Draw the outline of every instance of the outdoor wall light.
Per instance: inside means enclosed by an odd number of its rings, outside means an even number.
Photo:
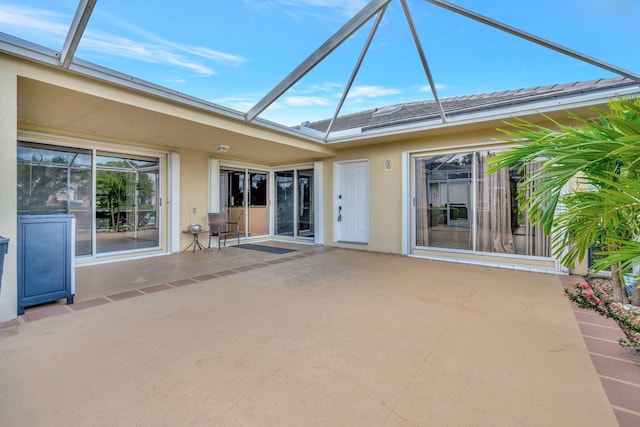
[[[221,153],[225,153],[229,150],[229,146],[227,145],[220,144],[216,146],[216,150]]]

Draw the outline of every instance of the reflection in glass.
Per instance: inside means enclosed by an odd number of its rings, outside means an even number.
[[[294,236],[294,217],[293,215],[295,191],[294,184],[294,170],[289,171],[279,171],[275,173],[275,186],[276,198],[275,221],[276,234],[287,236]]]
[[[91,255],[92,251],[91,232],[92,223],[91,206],[92,182],[91,160],[92,156],[90,150],[73,149],[26,143],[19,143],[17,151],[17,194],[18,214],[74,214],[76,218],[76,256]]]
[[[159,247],[158,207],[159,160],[155,158],[147,158],[131,156],[119,156],[114,154],[98,153],[96,160],[96,253],[103,253],[155,247]]]
[[[416,191],[417,245],[442,248],[461,249],[471,249],[470,219],[471,209],[471,154],[451,154],[447,155],[416,159]]]
[[[248,231],[250,236],[254,236],[265,235],[269,233],[268,224],[268,208],[267,204],[268,184],[267,173],[261,172],[249,172],[250,192],[250,203],[248,209],[248,218],[249,226]]]
[[[314,169],[298,170],[298,209],[298,236],[303,237],[314,237],[314,219],[313,192],[314,180],[313,182],[314,173]]]
[[[528,221],[527,213],[519,210],[517,195],[522,178],[517,169],[504,169],[488,175],[489,159],[496,154],[489,151],[422,157],[415,158],[415,187],[416,191],[415,222],[416,246],[465,250],[494,253],[549,257],[549,239],[539,228]],[[526,173],[532,171],[537,165],[527,165]]]
[[[238,224],[238,230],[245,232],[245,172],[233,170],[220,170],[220,185],[221,209],[226,215],[226,220]]]

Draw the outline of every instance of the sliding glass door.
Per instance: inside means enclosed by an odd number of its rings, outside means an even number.
[[[522,178],[516,169],[504,169],[490,175],[486,173],[489,166],[489,159],[495,155],[492,151],[471,152],[425,156],[417,156],[413,158],[415,190],[414,227],[414,247],[542,257],[549,257],[549,238],[537,227],[528,222],[526,212],[520,212],[516,196]]]
[[[298,205],[297,210],[298,220],[298,224],[297,228],[299,237],[304,237],[313,238],[315,233],[314,214],[314,208],[313,204],[314,196],[314,169],[306,169],[304,170],[298,170]]]
[[[275,208],[275,234],[285,236],[294,236],[295,218],[294,220],[295,193],[294,176],[296,171],[291,170],[287,171],[279,171],[275,172],[275,195],[276,199]]]
[[[255,236],[269,235],[268,194],[268,173],[263,171],[224,169],[220,169],[220,202],[221,210],[225,213],[227,221],[237,223],[238,228],[246,237]]]
[[[98,254],[148,248],[159,247],[158,209],[159,159],[109,153],[98,152],[96,158],[96,250]]]
[[[159,204],[160,158],[149,157],[102,152],[89,149],[57,146],[26,142],[19,142],[17,159],[18,171],[18,214],[72,214],[76,217],[75,256],[90,256],[125,251],[160,248]]]
[[[306,238],[313,238],[315,233],[314,214],[314,169],[300,169],[298,170],[275,171],[275,234],[283,236]]]
[[[416,169],[417,209],[420,219],[416,244],[422,246],[456,249],[471,249],[471,231],[469,217],[471,206],[471,162],[472,156],[468,154],[452,154],[448,155],[415,159]]]

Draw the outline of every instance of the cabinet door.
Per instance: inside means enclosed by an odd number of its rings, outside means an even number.
[[[21,312],[25,307],[71,297],[72,293],[71,285],[72,281],[72,219],[65,215],[59,217],[49,215],[45,216],[22,216],[19,220],[18,261],[18,308]]]

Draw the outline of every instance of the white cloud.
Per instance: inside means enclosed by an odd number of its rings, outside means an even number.
[[[278,3],[289,6],[293,6],[304,7],[309,6],[323,8],[328,8],[337,9],[343,11],[345,14],[352,15],[356,13],[368,3],[366,0],[278,0]]]
[[[329,105],[328,99],[320,97],[296,96],[289,96],[281,98],[281,102],[289,106],[301,107],[316,106],[325,106]]]
[[[298,90],[298,93],[303,94],[313,93],[320,92],[332,92],[336,90],[342,90],[344,86],[342,83],[326,82],[324,83],[307,85],[309,86]]]
[[[365,97],[379,97],[391,95],[395,95],[401,93],[402,91],[398,89],[389,88],[385,88],[380,86],[358,86],[352,88],[348,94],[348,98]]]
[[[428,85],[424,85],[419,88],[420,92],[430,92],[432,91],[430,86]],[[448,86],[445,84],[436,84],[436,90],[444,90],[448,89]]]
[[[177,43],[162,38],[151,32],[138,27],[119,18],[103,14],[102,16],[111,23],[141,37],[142,42],[110,33],[87,30],[83,36],[80,46],[81,51],[132,59],[157,64],[163,64],[188,70],[200,75],[209,76],[216,73],[208,61],[235,66],[240,65],[246,61],[245,57],[201,46]],[[56,47],[61,47],[69,29],[72,18],[63,14],[49,10],[30,7],[4,5],[0,5],[0,27],[3,31],[21,37],[27,37],[31,41],[38,43],[47,43],[50,47],[54,40]]]
[[[209,100],[215,104],[224,106],[238,111],[245,112],[249,111],[262,97],[264,95],[239,95],[237,96],[233,96],[213,99]]]
[[[29,7],[6,5],[0,5],[0,22],[3,32],[9,33],[20,34],[24,33],[29,35],[29,40],[32,41],[36,39],[55,39],[62,43],[66,37],[71,21],[71,17],[65,15],[57,12]]]
[[[158,50],[177,51],[197,56],[217,62],[233,65],[238,65],[244,63],[246,59],[241,56],[215,50],[207,47],[184,44],[168,40],[161,37],[150,31],[146,30],[131,23],[114,16],[106,14],[101,15],[111,23],[117,26],[140,36],[147,40],[146,45],[156,45]]]
[[[238,65],[244,63],[246,59],[240,55],[236,55],[201,46],[195,46],[182,43],[178,43],[163,38],[150,31],[148,31],[131,23],[111,15],[103,14],[104,18],[108,20],[112,24],[138,35],[148,41],[141,43],[147,46],[156,46],[153,50],[174,52],[174,56],[179,52],[185,53],[221,63],[232,65]]]
[[[150,63],[164,63],[168,65],[189,69],[199,74],[208,76],[216,73],[213,69],[189,58],[166,49],[165,47],[153,44],[142,43],[136,42],[126,38],[99,33],[89,32],[83,39],[82,44],[82,48],[87,50],[94,51],[104,54],[133,59]]]
[[[319,18],[325,18],[327,15],[327,10],[332,9],[336,11],[341,15],[350,18],[365,6],[369,2],[366,0],[273,0],[269,1],[261,0],[244,0],[245,4],[251,9],[257,12],[265,8],[271,7],[289,8],[289,11],[283,11],[294,17],[303,14],[309,16],[315,16]],[[318,9],[323,9],[321,15]]]

